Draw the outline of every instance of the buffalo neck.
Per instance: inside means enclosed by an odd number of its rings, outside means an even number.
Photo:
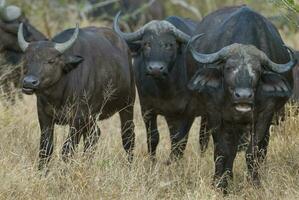
[[[157,88],[165,93],[175,94],[179,91],[186,88],[187,80],[187,78],[185,64],[186,63],[177,61],[177,62],[174,63],[171,70],[167,76],[166,75],[165,79],[155,79],[155,82],[157,86]]]
[[[51,86],[50,87],[41,89],[41,90],[36,93],[37,98],[41,98],[48,103],[57,108],[58,108],[65,105],[68,100],[69,102],[70,98],[69,91],[67,85],[67,81],[65,77],[62,77],[58,82]]]

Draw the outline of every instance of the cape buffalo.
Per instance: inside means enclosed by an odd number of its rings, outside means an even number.
[[[34,28],[22,14],[21,10],[19,7],[12,5],[6,6],[4,0],[0,1],[0,52],[4,59],[4,64],[2,60],[3,69],[0,71],[3,80],[1,80],[4,93],[6,94],[8,99],[13,103],[15,102],[14,94],[11,94],[11,89],[10,87],[11,83],[17,88],[19,88],[21,79],[22,71],[21,67],[15,66],[20,63],[23,53],[19,47],[17,37],[18,27],[20,23],[24,23],[24,36],[28,42],[29,41],[46,40],[45,36]],[[6,70],[6,68],[7,65],[12,67]]]
[[[114,29],[120,36],[126,40],[134,54],[134,69],[136,82],[139,95],[142,113],[147,133],[148,150],[152,159],[155,159],[156,150],[159,140],[159,133],[157,127],[157,115],[161,115],[165,117],[168,125],[171,137],[171,159],[176,158],[180,158],[186,146],[189,130],[195,117],[200,114],[193,111],[199,111],[192,108],[191,93],[187,87],[188,82],[191,78],[192,73],[191,66],[186,65],[185,54],[185,48],[187,43],[191,37],[192,33],[196,26],[196,22],[191,20],[173,16],[161,21],[154,20],[145,25],[134,33],[125,33],[120,30],[118,23],[120,13],[118,13],[114,21]]]
[[[23,92],[29,95],[35,93],[37,98],[37,103],[38,117],[41,130],[40,149],[39,156],[40,158],[39,169],[42,169],[47,163],[53,151],[53,133],[54,125],[70,125],[68,140],[64,143],[62,152],[64,161],[71,155],[72,155],[78,144],[82,135],[84,140],[84,151],[93,152],[96,144],[100,135],[99,129],[96,124],[97,120],[103,120],[118,112],[120,116],[122,137],[123,145],[131,161],[134,144],[133,106],[135,98],[135,86],[130,53],[126,43],[111,30],[107,28],[88,27],[79,30],[79,28],[66,30],[57,35],[50,41],[38,41],[29,43],[24,39],[23,30],[23,24],[19,26],[18,39],[20,47],[25,53],[24,58],[24,65],[25,75],[23,79]]]
[[[191,50],[193,58],[198,62],[198,70],[189,84],[189,88],[201,95],[200,101],[205,103],[207,114],[208,124],[212,129],[214,145],[215,172],[214,181],[215,185],[227,193],[228,178],[232,178],[233,163],[237,152],[238,142],[243,133],[250,132],[251,139],[246,154],[246,160],[249,173],[249,177],[253,184],[259,185],[260,181],[258,172],[259,166],[265,158],[269,139],[269,130],[274,112],[280,110],[287,101],[292,93],[292,69],[296,62],[292,52],[286,48],[276,28],[266,18],[245,6],[221,9],[206,16],[197,28],[196,33],[205,33],[204,39],[197,43],[194,42],[198,37],[194,37],[191,42]]]

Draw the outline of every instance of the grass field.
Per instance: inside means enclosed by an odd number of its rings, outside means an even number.
[[[37,118],[35,96],[24,96],[24,101],[17,101],[16,105],[7,107],[0,103],[0,200],[13,199],[113,199],[131,200],[172,199],[194,199],[211,200],[227,199],[238,200],[242,199],[251,200],[299,200],[299,116],[295,115],[294,108],[288,105],[287,111],[289,114],[285,122],[281,122],[280,126],[271,127],[271,138],[266,163],[261,167],[262,185],[261,189],[254,189],[246,180],[246,168],[244,152],[239,153],[235,161],[234,170],[234,180],[230,188],[230,193],[225,198],[221,193],[214,190],[211,185],[214,171],[213,152],[213,146],[211,142],[207,152],[201,156],[199,149],[198,135],[200,123],[200,119],[196,120],[192,127],[186,151],[183,159],[168,166],[164,164],[170,152],[169,134],[164,118],[159,118],[160,142],[158,149],[158,161],[155,165],[151,163],[147,155],[146,135],[138,100],[135,104],[135,125],[136,139],[135,158],[131,166],[126,162],[126,155],[121,145],[120,126],[118,115],[99,123],[102,133],[94,161],[87,161],[82,158],[82,146],[71,163],[67,164],[62,161],[60,156],[62,144],[68,133],[68,127],[55,126],[55,143],[53,157],[50,163],[50,171],[46,177],[37,170],[38,153],[40,132]],[[51,36],[63,30],[60,26],[67,28],[75,24],[75,17],[71,15],[70,20],[52,21],[48,24],[47,17],[51,18],[52,10],[47,11],[45,19],[41,17],[46,7],[38,7],[38,3],[33,5],[29,18],[34,24],[46,34],[45,23],[51,27]],[[285,30],[281,33],[288,46],[299,49],[299,34],[295,35]],[[39,1],[26,1],[15,0],[11,1],[30,5]],[[82,28],[90,23],[84,21],[80,23]],[[245,2],[255,2],[250,0]]]
[[[56,127],[54,156],[50,163],[50,173],[46,176],[41,175],[37,170],[37,156],[40,132],[37,120],[34,96],[26,96],[23,102],[18,100],[17,105],[8,108],[0,107],[0,131],[1,135],[0,146],[0,199],[218,199],[278,199],[299,199],[299,117],[294,115],[292,107],[288,106],[290,116],[280,126],[271,128],[271,138],[268,157],[261,170],[263,187],[257,190],[247,183],[244,153],[240,153],[235,161],[234,174],[234,180],[230,189],[230,194],[224,198],[221,193],[214,190],[211,186],[211,182],[214,169],[212,144],[204,155],[199,154],[198,138],[199,118],[193,125],[184,159],[167,167],[164,163],[170,151],[169,134],[164,119],[159,118],[159,127],[161,134],[161,141],[158,147],[158,163],[153,166],[147,156],[147,151],[144,126],[142,121],[138,102],[135,107],[136,141],[135,159],[132,165],[127,164],[125,154],[121,144],[120,129],[118,114],[107,120],[100,123],[102,134],[94,161],[84,161],[81,155],[83,150],[78,152],[71,164],[66,164],[61,160],[60,153],[63,141],[67,133],[67,127]]]

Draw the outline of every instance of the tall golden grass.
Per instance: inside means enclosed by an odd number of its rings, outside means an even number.
[[[86,161],[82,156],[82,147],[70,163],[66,164],[61,159],[60,153],[63,142],[67,135],[67,127],[55,127],[55,142],[53,158],[50,162],[50,171],[47,176],[37,171],[38,152],[40,131],[37,120],[34,96],[26,96],[24,101],[17,101],[16,105],[10,107],[0,106],[0,113],[0,199],[143,199],[252,199],[299,199],[299,119],[295,112],[295,108],[288,104],[287,111],[289,115],[285,122],[271,128],[271,139],[266,163],[261,167],[262,185],[261,189],[255,189],[246,181],[246,169],[244,153],[239,153],[235,161],[234,178],[228,197],[224,197],[212,188],[211,182],[214,169],[213,156],[213,144],[204,155],[199,154],[198,135],[200,120],[196,120],[192,127],[185,155],[183,159],[168,166],[164,164],[170,151],[169,133],[165,121],[159,117],[159,128],[161,135],[161,139],[158,149],[158,163],[153,165],[147,155],[145,131],[138,102],[135,107],[136,140],[135,159],[131,165],[127,164],[126,155],[121,145],[120,123],[117,115],[99,123],[102,133],[95,157],[93,161]]]
[[[213,199],[258,200],[262,199],[277,200],[285,199],[290,200],[299,199],[299,116],[295,113],[296,107],[287,104],[288,118],[278,126],[271,127],[271,139],[266,163],[261,166],[262,187],[258,189],[253,188],[246,180],[246,169],[244,152],[239,153],[235,161],[234,170],[234,180],[231,186],[229,195],[225,197],[211,187],[211,182],[214,171],[213,152],[213,147],[211,143],[208,150],[204,155],[199,153],[198,135],[200,123],[200,118],[195,121],[190,132],[187,148],[183,159],[168,166],[164,164],[170,152],[169,132],[163,118],[158,118],[160,134],[160,143],[158,147],[158,160],[157,164],[152,164],[148,158],[145,131],[138,100],[136,101],[135,106],[136,144],[134,161],[130,166],[127,162],[126,155],[121,145],[120,126],[118,115],[99,123],[102,133],[95,156],[94,161],[86,161],[82,156],[82,146],[69,164],[63,162],[60,155],[63,142],[67,136],[68,127],[56,126],[55,131],[55,143],[53,157],[49,164],[50,171],[46,177],[37,170],[39,142],[40,133],[36,111],[36,100],[34,96],[25,96],[24,101],[19,101],[13,106],[8,106],[0,99],[0,199],[126,199],[130,200],[139,199]],[[293,47],[299,47],[299,39],[298,35],[291,34],[286,31],[282,34],[287,44]],[[33,24],[45,32],[45,18],[33,15],[28,17],[33,20]],[[61,31],[58,27],[62,25],[50,20],[51,35]],[[67,29],[77,19],[71,14],[68,21],[63,23]],[[80,26],[89,25],[89,22],[83,21]]]

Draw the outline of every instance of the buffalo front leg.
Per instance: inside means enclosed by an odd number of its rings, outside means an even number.
[[[154,161],[156,160],[156,151],[159,141],[159,133],[157,127],[157,115],[154,113],[150,111],[143,111],[142,114],[144,122],[146,127],[147,141],[148,151],[151,159]]]
[[[38,109],[38,115],[39,123],[41,131],[40,143],[39,156],[39,162],[38,169],[40,170],[44,169],[49,161],[53,152],[53,139],[54,125],[53,118],[45,113],[41,106],[39,104]]]
[[[257,187],[261,186],[260,185],[260,181],[259,170],[260,166],[264,161],[267,153],[267,149],[269,140],[269,131],[262,140],[255,146],[251,143],[253,142],[251,140],[250,143],[246,152],[246,160],[248,171],[249,179],[252,184]]]
[[[270,135],[269,130],[271,124],[272,118],[272,116],[268,116],[268,120],[264,115],[263,117],[264,120],[257,120],[256,126],[255,128],[255,132],[252,136],[248,147],[246,153],[246,161],[250,180],[254,186],[260,186],[260,181],[259,170],[260,166],[264,161],[266,157],[267,153],[267,149]],[[266,119],[266,124],[265,122]]]
[[[77,118],[75,118],[70,125],[69,132],[69,134],[63,146],[62,151],[62,159],[66,162],[68,161],[70,157],[72,157],[77,148],[81,138],[82,134],[82,132],[85,132],[86,130],[85,124],[84,120],[81,120]]]
[[[189,131],[191,127],[194,120],[194,118],[193,117],[184,119],[179,119],[175,118],[165,117],[169,128],[170,134],[171,144],[171,148],[170,161],[173,160],[179,159],[182,157],[187,144]]]
[[[132,105],[128,105],[128,107],[126,107],[126,109],[120,111],[119,113],[121,124],[121,129],[122,143],[125,150],[128,155],[128,160],[130,163],[133,159],[133,152],[135,144],[135,134],[134,130],[135,126],[133,120],[134,110],[133,103]]]
[[[94,121],[91,126],[91,127],[86,129],[83,134],[84,146],[84,154],[89,156],[90,158],[93,157],[94,154],[96,149],[99,138],[101,134],[100,128],[97,125],[95,121]],[[87,124],[86,127],[89,127]]]
[[[207,150],[210,137],[210,134],[208,126],[207,119],[204,115],[203,117],[202,115],[201,120],[199,135],[199,141],[200,149],[201,153],[203,153]]]
[[[214,176],[214,186],[222,190],[225,195],[227,193],[228,181],[232,179],[233,177],[233,163],[236,156],[237,151],[238,147],[239,134],[238,133],[231,130],[223,130],[222,128],[222,131],[216,131],[216,129],[213,133],[214,149],[215,175]]]

